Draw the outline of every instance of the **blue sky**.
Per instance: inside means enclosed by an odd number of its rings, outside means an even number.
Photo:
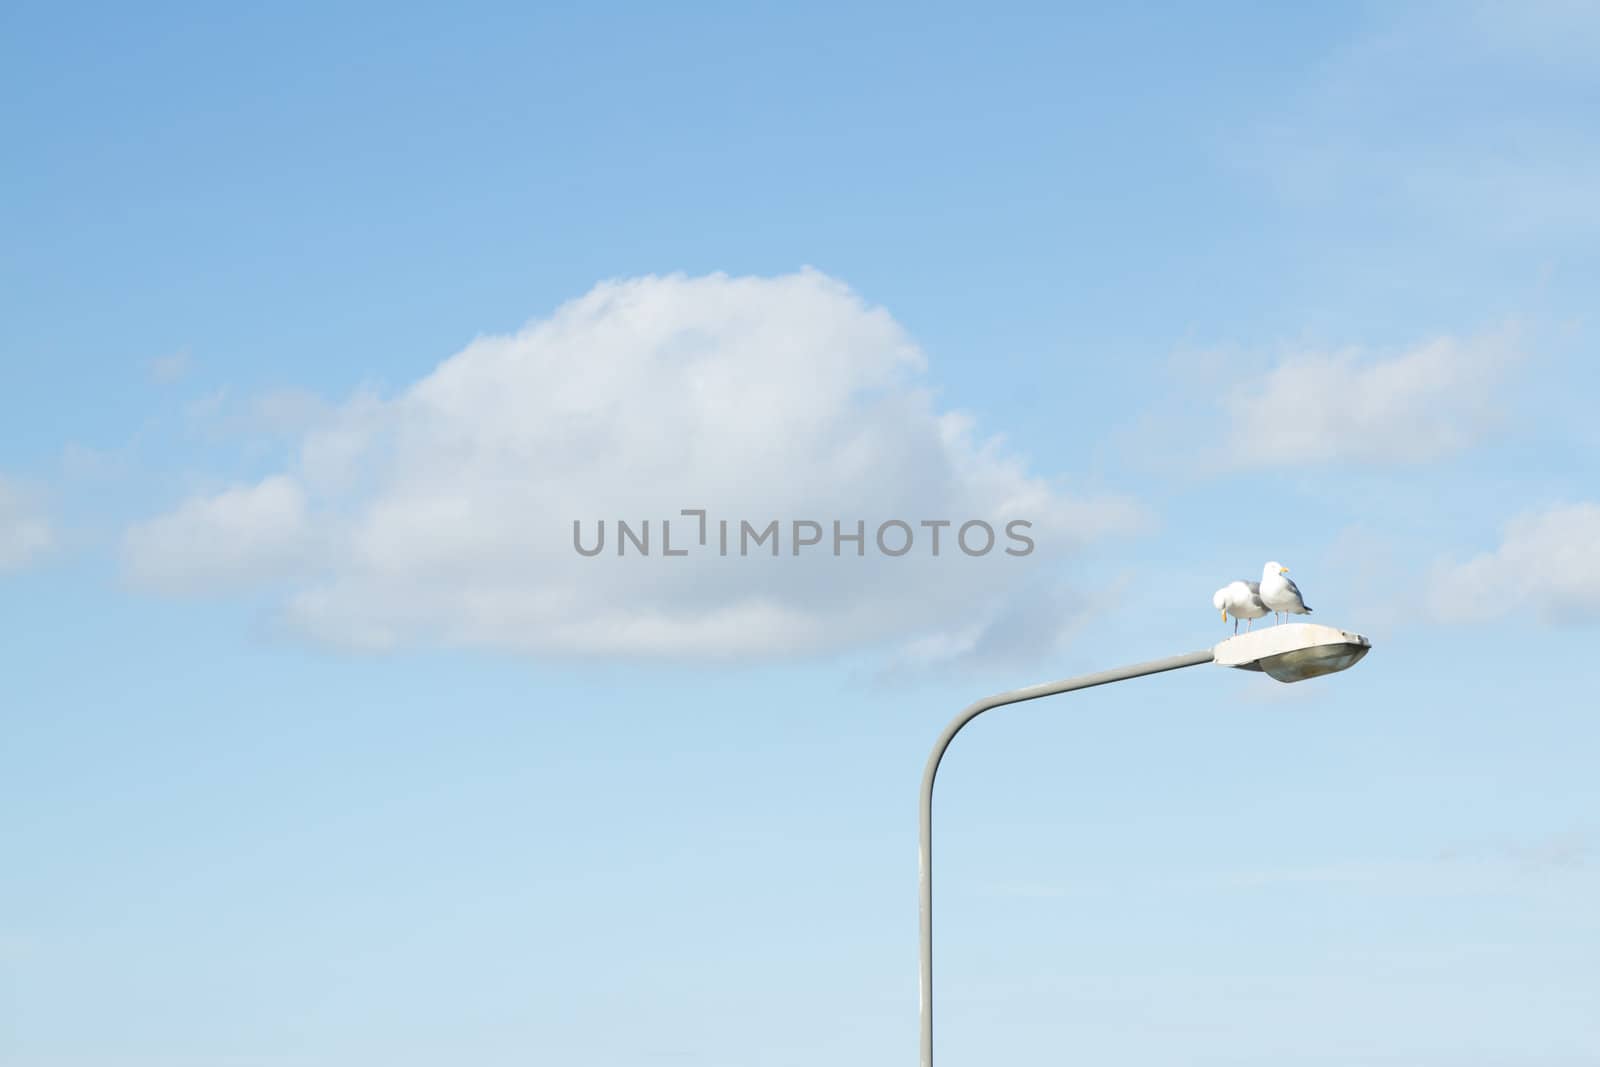
[[[1323,621],[1370,633],[1376,651],[1353,672],[1292,687],[1208,667],[996,713],[962,736],[940,776],[937,910],[941,1062],[1458,1065],[1594,1063],[1600,968],[1600,809],[1590,647],[1600,615],[1595,339],[1600,18],[1576,4],[1087,12],[819,7],[106,10],[11,6],[0,18],[0,323],[0,601],[10,618],[0,715],[0,1059],[23,1066],[506,1063],[874,1064],[910,1056],[915,1034],[914,793],[926,750],[947,718],[983,693],[1211,645],[1228,633],[1208,608],[1215,587],[1284,560]],[[1030,518],[1039,540],[1030,557],[582,559],[570,550],[571,521],[666,519],[695,506],[730,519]]]

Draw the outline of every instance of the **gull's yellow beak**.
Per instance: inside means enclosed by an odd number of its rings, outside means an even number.
[[[1286,567],[1280,567],[1279,574],[1285,574],[1289,573],[1289,569]]]
[[[1227,622],[1227,613],[1225,609],[1221,611],[1221,621]]]

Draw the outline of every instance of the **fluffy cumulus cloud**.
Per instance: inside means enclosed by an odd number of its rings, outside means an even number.
[[[1359,349],[1294,354],[1280,361],[1263,376],[1237,384],[1222,401],[1229,428],[1228,461],[1240,468],[1346,461],[1370,463],[1418,463],[1442,458],[1472,446],[1502,424],[1505,414],[1501,399],[1504,374],[1521,356],[1514,335],[1502,332],[1466,340],[1443,336],[1397,352],[1374,353]]]
[[[958,413],[941,411],[923,382],[924,356],[894,319],[823,274],[807,271],[780,277],[654,277],[606,283],[511,335],[481,337],[395,396],[362,395],[332,406],[297,436],[295,462],[258,483],[195,499],[129,530],[123,543],[127,574],[148,588],[175,593],[207,592],[263,583],[281,591],[284,618],[301,631],[335,644],[379,649],[415,643],[484,645],[536,653],[710,658],[828,651],[892,642],[949,656],[983,653],[1005,634],[1010,651],[1053,641],[1071,624],[1081,605],[1055,572],[1083,543],[1137,529],[1141,511],[1123,497],[1077,497],[1039,477]],[[972,556],[961,550],[960,525],[984,521],[997,535],[990,551]],[[649,524],[650,552],[619,555],[619,519],[638,537]],[[1013,520],[1027,521],[1033,552],[1005,532]],[[586,550],[595,545],[604,520],[605,549],[589,557],[574,548],[574,521]],[[776,519],[776,532],[751,548],[743,524],[763,535]],[[988,537],[974,525],[965,544],[982,549]],[[721,551],[722,522],[729,523],[728,555]]]
[[[1435,617],[1443,621],[1476,622],[1508,615],[1532,614],[1550,623],[1591,624],[1600,621],[1600,505],[1592,502],[1559,506],[1519,517],[1508,525],[1499,548],[1463,562],[1445,561],[1434,569],[1429,600]]]
[[[50,522],[28,493],[4,477],[0,477],[0,573],[22,569],[43,557],[55,544],[54,533]]]

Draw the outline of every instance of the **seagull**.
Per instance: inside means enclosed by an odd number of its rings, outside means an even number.
[[[1280,616],[1286,614],[1309,614],[1312,610],[1304,602],[1300,591],[1294,582],[1285,577],[1289,570],[1276,561],[1265,563],[1259,587],[1259,595],[1266,608],[1274,612],[1276,621],[1281,621]]]
[[[1238,619],[1247,619],[1247,631],[1255,619],[1263,617],[1269,612],[1259,595],[1259,583],[1236,580],[1216,591],[1213,598],[1213,604],[1222,614],[1223,622],[1232,614],[1235,622],[1234,633],[1238,634]]]

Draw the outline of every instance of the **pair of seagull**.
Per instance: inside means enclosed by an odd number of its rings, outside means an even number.
[[[1234,633],[1238,633],[1238,620],[1245,619],[1249,630],[1254,620],[1272,612],[1278,622],[1284,614],[1309,614],[1312,610],[1306,605],[1296,584],[1286,577],[1288,570],[1275,560],[1265,564],[1260,582],[1236,580],[1218,590],[1213,596],[1213,606],[1222,613],[1222,620],[1226,621],[1231,614],[1235,620]]]

